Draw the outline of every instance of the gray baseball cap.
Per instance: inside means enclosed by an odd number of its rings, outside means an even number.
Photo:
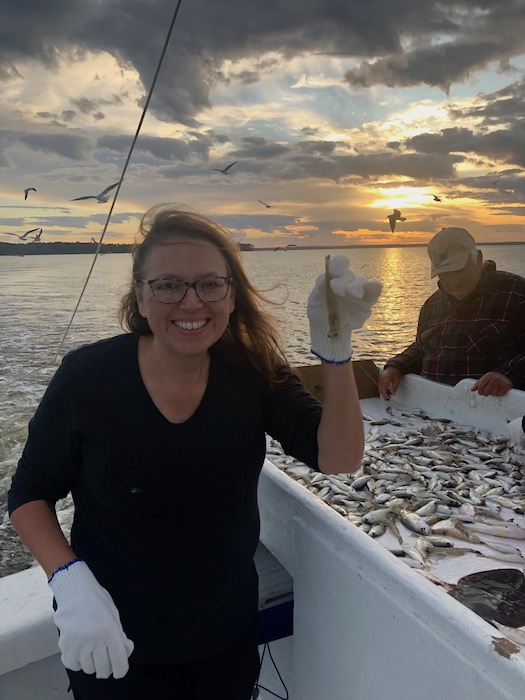
[[[460,270],[464,267],[472,250],[477,247],[474,239],[466,229],[457,227],[447,227],[438,232],[430,241],[428,245],[427,251],[431,261],[431,279],[438,274]]]

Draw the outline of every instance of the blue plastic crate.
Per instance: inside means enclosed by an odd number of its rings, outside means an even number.
[[[259,578],[259,620],[258,641],[259,645],[289,636],[293,634],[293,579],[288,572],[260,541],[254,558]]]

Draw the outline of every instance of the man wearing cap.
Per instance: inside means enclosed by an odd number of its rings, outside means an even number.
[[[431,261],[431,277],[439,276],[438,289],[423,305],[420,312],[416,340],[403,352],[388,360],[378,382],[380,394],[387,400],[395,394],[403,375],[410,373],[419,374],[432,380],[453,385],[467,376],[477,379],[471,389],[482,395],[502,396],[511,388],[525,390],[525,279],[518,275],[496,270],[494,264],[486,265],[474,239],[465,228],[443,228],[432,238],[427,250]]]

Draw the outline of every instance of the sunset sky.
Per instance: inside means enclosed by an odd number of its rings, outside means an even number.
[[[140,216],[153,204],[172,201],[192,208],[226,225],[236,239],[258,246],[423,243],[444,226],[465,226],[479,242],[525,240],[525,0],[322,0],[253,1],[241,0],[183,0],[159,76],[104,238],[105,243],[132,242]],[[28,229],[43,227],[42,241],[87,241],[101,236],[111,204],[72,198],[97,194],[120,179],[177,3],[173,0],[3,0],[0,27],[0,241],[14,243]],[[396,207],[404,218],[391,233],[388,217]],[[237,160],[226,175],[216,171]]]

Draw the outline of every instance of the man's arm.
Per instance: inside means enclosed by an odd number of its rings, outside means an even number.
[[[494,369],[495,372],[498,372],[503,375],[511,382],[514,388],[521,390],[525,390],[525,352],[520,352],[510,360],[507,362]],[[525,335],[524,333],[523,343],[525,348]]]
[[[424,352],[418,345],[417,341],[415,341],[402,352],[391,358],[385,363],[385,369],[388,367],[393,367],[398,370],[403,375],[410,373],[420,374],[422,368]]]
[[[388,360],[378,379],[378,389],[381,396],[386,400],[388,400],[395,395],[404,374],[411,373],[419,374],[421,370],[422,366],[423,353],[418,346],[416,341],[403,352]]]
[[[525,353],[520,353],[513,358],[492,371],[485,374],[472,385],[471,391],[475,391],[484,396],[503,396],[512,388],[521,390],[525,390]]]

